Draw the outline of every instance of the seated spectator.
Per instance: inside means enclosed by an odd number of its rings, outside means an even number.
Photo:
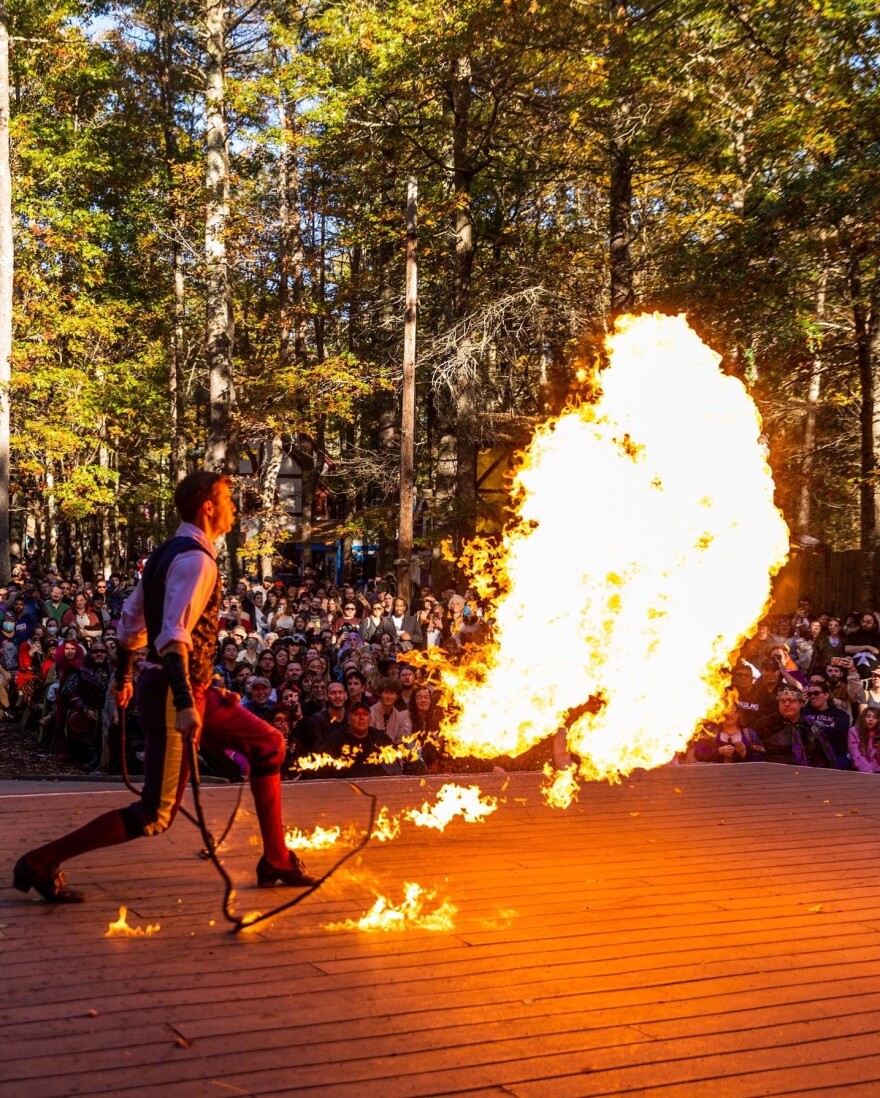
[[[415,682],[415,671],[411,666],[404,662],[399,662],[396,664],[397,672],[397,676],[400,686],[400,694],[396,703],[396,708],[408,710]]]
[[[331,682],[326,688],[326,706],[310,716],[310,722],[313,734],[313,738],[320,750],[322,745],[338,728],[346,723],[347,717],[346,707],[347,699],[345,688],[341,683]]]
[[[767,719],[761,738],[768,761],[790,765],[817,766],[834,769],[836,762],[833,749],[824,732],[806,722],[802,716],[803,696],[799,690],[786,688],[780,691],[778,698],[778,711],[775,720]]]
[[[391,741],[384,731],[371,725],[371,710],[364,701],[350,706],[346,724],[334,732],[324,746],[324,751],[333,758],[350,760],[352,764],[343,771],[328,770],[324,776],[335,776],[339,774],[359,778],[389,774],[400,774],[401,768],[398,762],[381,762],[379,753],[383,748],[392,747]]]
[[[321,678],[316,678],[308,672],[302,678],[303,687],[302,704],[304,715],[308,717],[314,716],[325,707],[327,698],[327,683]]]
[[[411,729],[408,712],[397,709],[395,704],[400,696],[400,683],[386,677],[379,683],[379,701],[370,709],[371,725],[383,731],[392,743],[399,744],[410,735]]]
[[[271,649],[264,649],[258,656],[255,670],[258,675],[268,680],[273,688],[280,685],[282,677],[278,670],[276,655]]]
[[[734,691],[735,703],[741,714],[740,724],[744,727],[750,727],[756,718],[758,710],[758,702],[752,700],[752,689],[755,681],[751,667],[747,663],[740,661],[732,668],[730,687]]]
[[[250,684],[250,693],[242,702],[242,707],[268,723],[270,723],[275,707],[275,702],[272,696],[273,690],[269,680],[261,676],[255,676]]]
[[[855,725],[850,728],[848,735],[848,749],[853,769],[865,773],[880,773],[880,708],[872,705],[862,710]]]
[[[711,739],[704,739],[695,744],[694,757],[699,762],[728,763],[762,761],[766,760],[766,752],[756,732],[748,727],[742,727],[740,723],[740,712],[734,703],[729,708],[720,722],[706,725],[706,730],[711,734]]]
[[[408,708],[412,739],[416,745],[428,771],[438,771],[443,755],[443,742],[440,736],[440,730],[443,714],[437,703],[436,698],[429,687],[425,685],[413,686]]]
[[[876,707],[880,708],[880,667],[871,672],[867,687],[860,692],[858,702],[860,711],[864,711],[867,707]]]
[[[227,690],[236,691],[236,671],[238,667],[238,660],[239,650],[234,641],[228,640],[222,644],[222,657],[220,662],[215,665],[214,670],[216,676],[222,680],[222,684]]]
[[[766,745],[765,730],[765,722],[776,723],[778,715],[778,695],[784,689],[793,689],[799,693],[802,685],[796,680],[784,674],[777,659],[769,657],[760,664],[761,674],[752,687],[750,701],[756,705],[755,717],[749,726],[754,728],[762,740]]]
[[[810,725],[815,737],[820,733],[830,745],[833,753],[834,762],[830,764],[844,770],[850,769],[850,762],[848,756],[848,734],[851,722],[845,713],[831,702],[831,691],[828,683],[811,681],[807,693],[808,703],[804,708],[800,717]],[[808,765],[821,765],[811,761]]]
[[[4,618],[2,622],[2,641],[0,641],[0,706],[2,706],[4,717],[9,716],[13,718],[17,715],[11,712],[15,698],[15,677],[19,668],[18,656],[20,651],[13,639],[15,631],[15,621],[11,618]]]

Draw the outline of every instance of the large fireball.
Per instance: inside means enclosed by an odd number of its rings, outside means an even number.
[[[787,558],[788,529],[773,501],[774,486],[760,439],[761,425],[757,409],[740,381],[719,371],[719,356],[704,345],[682,317],[648,315],[622,320],[608,343],[610,366],[601,374],[599,402],[577,405],[539,428],[522,459],[513,484],[518,519],[505,536],[492,568],[504,589],[494,605],[494,644],[464,667],[445,667],[443,677],[462,709],[445,733],[455,754],[518,754],[565,726],[583,778],[613,779],[636,768],[661,765],[686,744],[699,720],[717,708],[721,690],[720,669],[763,612],[773,575]]]

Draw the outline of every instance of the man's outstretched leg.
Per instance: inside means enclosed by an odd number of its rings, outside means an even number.
[[[84,900],[83,894],[68,887],[59,867],[65,861],[90,851],[123,843],[144,835],[143,824],[131,807],[107,812],[60,838],[22,856],[14,868],[13,886],[24,893],[33,888],[49,903],[78,903]]]
[[[139,709],[147,727],[144,766],[144,785],[140,801],[128,807],[107,812],[72,832],[24,855],[15,866],[13,885],[25,893],[32,887],[50,903],[83,902],[83,895],[67,886],[59,865],[72,858],[95,850],[120,844],[142,836],[159,834],[171,825],[181,802],[188,778],[189,768],[181,737],[174,727],[175,712],[162,672],[152,669],[142,671],[142,681],[139,687]]]

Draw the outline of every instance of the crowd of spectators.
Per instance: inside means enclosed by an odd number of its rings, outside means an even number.
[[[305,568],[303,576],[242,580],[222,600],[215,672],[218,685],[238,695],[243,706],[281,730],[288,744],[286,773],[291,779],[335,774],[339,762],[348,776],[487,768],[490,764],[448,758],[440,732],[443,716],[439,693],[432,688],[419,650],[440,646],[452,657],[485,635],[484,611],[473,591],[419,589],[411,603],[396,595],[392,578],[336,586]],[[683,760],[700,762],[762,761],[880,773],[880,613],[868,612],[841,617],[814,611],[806,598],[794,612],[765,621],[745,643],[731,672],[723,718],[702,728]],[[118,716],[110,686],[116,655],[116,624],[123,602],[138,581],[137,570],[88,583],[48,571],[38,579],[19,566],[9,587],[0,587],[0,708],[3,718],[31,731],[35,750],[87,772],[119,773],[123,762]],[[234,753],[216,752],[202,745],[203,769],[231,780],[242,780],[247,763]],[[126,715],[126,764],[136,774],[143,759],[143,739],[133,704]]]
[[[814,612],[810,598],[802,598],[793,614],[781,615],[763,622],[741,648],[739,659],[731,671],[725,712],[719,722],[706,725],[688,755],[698,762],[771,761],[786,764],[880,773],[880,613],[875,611],[853,612],[841,618],[825,611]]]
[[[357,585],[332,585],[306,568],[302,577],[243,580],[222,598],[215,672],[216,683],[239,696],[240,704],[281,730],[288,744],[286,771],[288,778],[327,776],[342,768],[347,776],[424,772],[455,764],[446,758],[439,732],[443,714],[415,651],[441,645],[452,654],[481,637],[483,612],[471,589],[462,596],[450,589],[436,596],[429,587],[421,587],[411,605],[395,594],[392,577]],[[119,719],[110,687],[116,656],[116,626],[122,605],[138,579],[136,571],[91,582],[61,578],[51,570],[39,578],[18,567],[12,584],[0,588],[0,707],[4,719],[31,730],[36,751],[87,772],[120,773],[123,761]],[[245,776],[247,762],[234,752],[218,752],[202,744],[201,763],[206,772],[237,781]],[[131,774],[141,772],[143,739],[134,702],[126,713],[125,762]],[[146,653],[135,659],[135,675]]]

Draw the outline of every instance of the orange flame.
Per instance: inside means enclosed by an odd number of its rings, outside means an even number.
[[[376,818],[371,836],[372,839],[381,842],[391,841],[397,838],[400,832],[400,821],[398,816],[392,816],[386,806],[383,806]]]
[[[683,318],[658,315],[622,318],[608,344],[610,366],[602,373],[596,404],[578,404],[539,428],[522,458],[512,486],[518,517],[503,537],[493,563],[499,594],[492,608],[493,642],[458,666],[433,663],[458,706],[442,730],[454,755],[518,755],[564,726],[578,769],[556,781],[554,795],[571,802],[579,778],[615,780],[633,769],[661,765],[686,744],[698,722],[719,708],[723,666],[766,609],[772,576],[788,557],[788,530],[773,501],[773,482],[760,439],[761,419],[741,381],[718,370],[719,357],[699,340]]]
[[[417,883],[404,883],[404,899],[398,907],[383,895],[379,895],[371,908],[359,920],[352,919],[324,925],[327,930],[393,931],[416,928],[437,931],[452,931],[457,908],[447,899],[433,911],[427,911],[425,905],[435,899],[436,893],[426,891]]]
[[[480,788],[476,786],[463,787],[450,782],[438,790],[436,802],[432,805],[427,802],[423,803],[421,809],[410,809],[404,814],[419,827],[427,827],[443,831],[451,820],[460,816],[468,823],[480,822],[497,809],[498,803],[496,799],[490,796],[482,797]]]
[[[159,924],[147,925],[146,928],[129,926],[127,919],[128,910],[126,906],[120,906],[118,919],[114,922],[110,922],[104,937],[147,937],[157,932],[161,929]]]
[[[295,828],[287,828],[285,836],[285,843],[287,848],[291,850],[318,850],[332,848],[342,838],[342,829],[338,825],[327,829],[319,825],[311,832],[307,833]]]

